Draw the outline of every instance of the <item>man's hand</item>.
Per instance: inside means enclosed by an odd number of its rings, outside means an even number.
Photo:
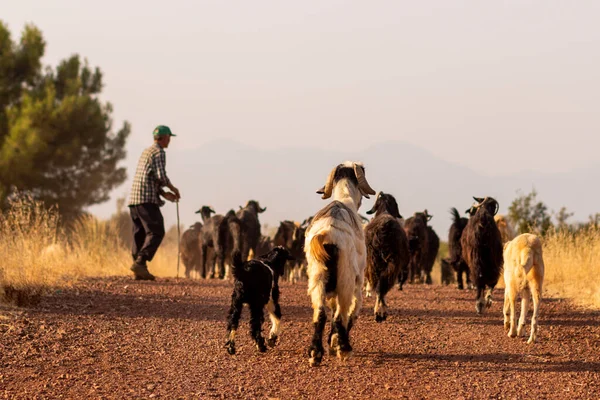
[[[170,185],[169,188],[174,194],[178,201],[181,198],[180,193],[178,189],[172,185]]]
[[[166,192],[161,195],[165,198],[165,199],[171,202],[177,202],[179,198],[178,197],[175,193],[167,192]]]

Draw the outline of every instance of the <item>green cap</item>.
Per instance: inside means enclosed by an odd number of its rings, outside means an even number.
[[[173,134],[172,133],[170,129],[170,128],[164,125],[159,125],[154,129],[153,134],[155,136],[164,136],[162,135],[177,136]]]

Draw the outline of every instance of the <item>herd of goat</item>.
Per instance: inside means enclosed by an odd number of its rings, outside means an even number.
[[[224,215],[216,214],[212,207],[204,206],[198,211],[202,220],[183,233],[179,250],[189,278],[193,272],[204,278],[233,278],[234,285],[228,320],[227,351],[235,354],[235,336],[244,303],[249,305],[251,334],[259,351],[266,351],[262,328],[265,307],[271,319],[271,330],[266,344],[274,346],[280,333],[279,278],[283,277],[293,282],[306,278],[312,305],[314,331],[308,352],[311,366],[320,365],[324,354],[323,333],[330,312],[331,324],[328,340],[330,354],[344,360],[351,354],[350,334],[362,305],[363,290],[369,295],[374,291],[376,295],[374,313],[377,322],[385,321],[387,316],[386,294],[396,285],[401,289],[405,282],[432,284],[431,272],[439,251],[439,238],[427,222],[433,217],[425,210],[405,220],[400,214],[396,200],[390,193],[378,192],[374,206],[366,213],[375,216],[370,220],[357,213],[363,199],[376,194],[367,181],[364,166],[356,162],[346,162],[333,168],[322,188],[317,191],[323,198],[332,200],[314,215],[302,222],[282,221],[273,238],[261,235],[259,214],[265,211],[256,200],[251,200],[237,211],[231,210]],[[454,282],[453,272],[459,289],[464,289],[463,273],[467,286],[476,288],[476,310],[479,314],[492,305],[492,294],[503,270],[505,283],[504,326],[511,338],[523,333],[530,297],[534,300],[529,343],[536,341],[538,312],[541,299],[544,268],[540,238],[530,233],[515,236],[506,218],[497,214],[500,205],[495,199],[474,197],[475,202],[466,212],[468,218],[462,217],[455,207],[451,209],[453,221],[448,234],[448,257],[441,260],[443,284]],[[522,298],[522,307],[518,327],[516,321],[516,300],[520,294]]]

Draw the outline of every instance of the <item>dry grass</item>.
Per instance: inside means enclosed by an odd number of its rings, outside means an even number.
[[[119,243],[114,227],[111,223],[99,221],[90,216],[84,217],[77,221],[71,234],[67,237],[59,227],[59,218],[56,210],[47,210],[39,203],[25,197],[13,202],[11,208],[0,216],[0,285],[0,296],[6,301],[19,305],[25,305],[36,302],[46,289],[69,285],[83,276],[102,276],[123,274],[127,272],[129,254]]]
[[[120,275],[130,275],[131,255],[119,236],[119,228],[115,220],[101,221],[91,216],[85,216],[76,221],[68,235],[59,229],[59,218],[56,210],[47,210],[40,203],[24,197],[13,202],[11,208],[0,216],[0,297],[11,303],[22,305],[36,303],[45,290],[63,286],[69,286],[82,277],[96,277]],[[177,259],[176,230],[171,228],[154,260],[149,265],[150,270],[159,277],[177,276]]]
[[[578,305],[589,308],[600,309],[600,228],[590,228],[574,234],[563,231],[550,233],[543,240],[544,245],[543,254],[545,266],[544,297],[561,297],[571,299]]]

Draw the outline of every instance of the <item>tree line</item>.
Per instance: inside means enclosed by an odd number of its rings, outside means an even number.
[[[126,157],[125,145],[131,129],[127,121],[117,130],[113,132],[112,105],[99,99],[103,86],[103,76],[99,68],[93,68],[76,53],[60,61],[56,67],[42,65],[46,44],[40,30],[33,25],[26,25],[18,42],[13,40],[6,24],[0,21],[0,209],[6,209],[14,197],[24,193],[50,206],[58,208],[63,220],[70,220],[82,214],[85,207],[107,201],[111,190],[124,182],[126,178],[126,170],[118,164]]]

